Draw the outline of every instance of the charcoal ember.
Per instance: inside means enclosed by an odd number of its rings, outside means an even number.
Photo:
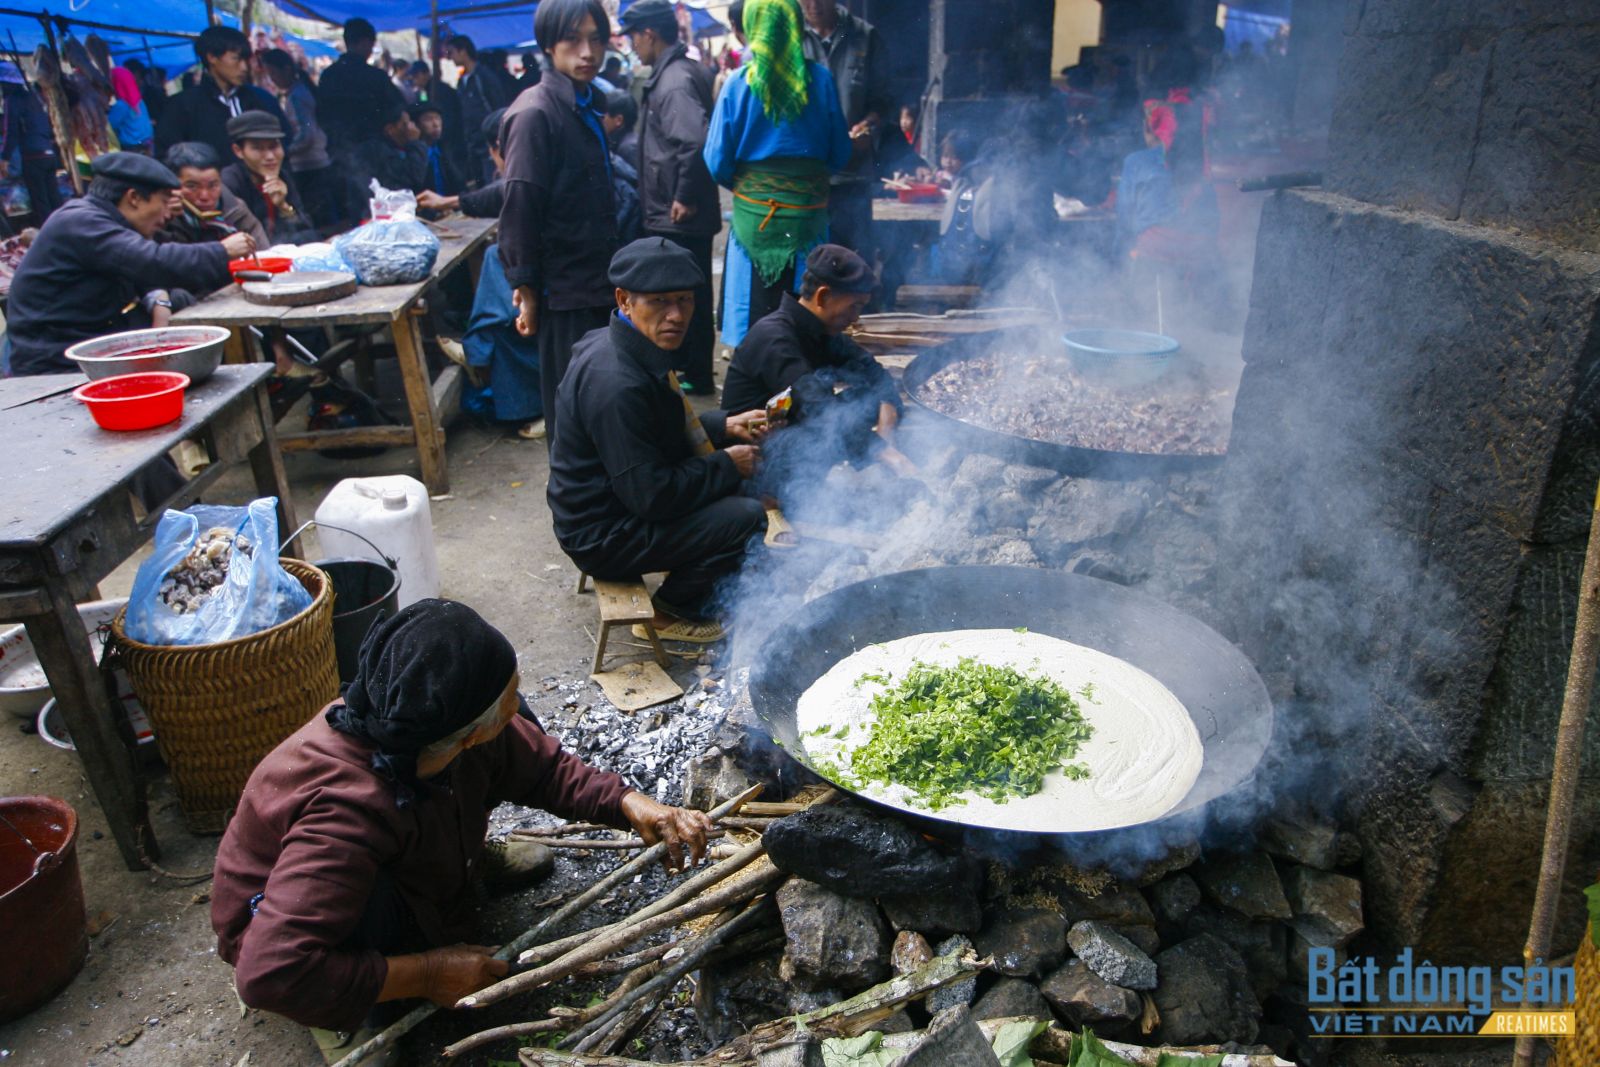
[[[1138,995],[1130,990],[1113,985],[1094,973],[1083,961],[1074,959],[1050,974],[1038,988],[1042,996],[1064,1022],[1073,1027],[1092,1025],[1103,1030],[1103,1024],[1129,1024],[1140,1017],[1142,1004]]]
[[[1160,952],[1155,959],[1161,980],[1152,995],[1161,1019],[1160,1040],[1177,1045],[1233,1041],[1247,1043],[1255,1041],[1262,1009],[1252,990],[1245,962],[1236,950],[1222,940],[1210,934],[1201,934]]]
[[[1018,977],[1034,977],[1047,973],[1059,965],[1066,953],[1068,925],[1059,913],[1045,909],[1008,909],[991,916],[988,923],[973,940],[979,955],[993,957],[995,971],[1000,974]]]
[[[1193,868],[1192,873],[1206,897],[1221,906],[1233,909],[1248,918],[1287,920],[1294,916],[1272,860],[1264,853],[1255,851],[1235,854],[1215,854]]]
[[[778,869],[853,897],[871,899],[881,896],[904,897],[915,894],[977,894],[980,872],[968,857],[946,855],[909,827],[895,819],[848,803],[811,808],[775,821],[766,829],[763,840],[770,858]]]
[[[1051,1018],[1051,1008],[1037,987],[1031,982],[1016,977],[1002,977],[976,1001],[972,1008],[973,1017],[978,1020],[1023,1017],[1046,1019]]]
[[[1180,376],[1126,390],[1085,378],[1063,357],[1000,352],[951,363],[920,385],[915,397],[927,406],[946,415],[1002,433],[1084,449],[1155,455],[1220,455],[1225,453],[1231,426],[1231,403],[1227,391],[1204,387]]]
[[[798,977],[813,988],[832,987],[862,989],[888,976],[890,944],[889,929],[873,903],[845,896],[800,878],[789,878],[778,891],[777,898],[786,938],[785,959]]]
[[[714,746],[709,751],[690,760],[685,770],[683,792],[685,805],[707,811],[742,793],[754,784],[734,760],[719,748]]]
[[[1107,925],[1093,920],[1085,920],[1074,925],[1068,932],[1068,943],[1074,954],[1099,976],[1112,984],[1135,990],[1153,989],[1158,978],[1155,963],[1137,946]]]

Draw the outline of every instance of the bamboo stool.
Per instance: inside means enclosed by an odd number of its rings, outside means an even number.
[[[611,629],[616,626],[638,624],[642,626],[652,647],[655,660],[663,669],[668,666],[669,660],[653,625],[655,611],[647,589],[642,580],[627,582],[616,582],[593,579],[600,613],[600,621],[591,674],[601,674]],[[590,576],[580,570],[575,592],[583,594]]]

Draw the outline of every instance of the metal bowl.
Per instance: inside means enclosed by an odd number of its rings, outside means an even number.
[[[163,327],[118,333],[81,342],[67,348],[66,356],[75,361],[90,380],[134,373],[168,371],[187,374],[193,384],[198,384],[210,376],[220,363],[224,345],[230,331],[223,327],[200,325]],[[170,349],[152,353],[151,349]]]
[[[1120,387],[1143,385],[1157,380],[1168,372],[1180,349],[1179,341],[1161,334],[1117,329],[1078,329],[1063,334],[1062,340],[1074,366],[1084,378]]]
[[[52,693],[24,627],[19,625],[0,629],[0,712],[25,720],[32,720]],[[124,596],[79,605],[79,613],[91,641],[98,627],[109,623],[128,601]]]

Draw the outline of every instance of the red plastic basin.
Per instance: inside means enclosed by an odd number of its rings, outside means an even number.
[[[188,375],[174,372],[149,372],[111,377],[88,383],[75,389],[73,395],[87,406],[94,420],[101,428],[117,431],[139,430],[162,426],[179,419],[182,415],[186,389],[190,382]]]
[[[897,196],[900,201],[906,203],[921,203],[942,202],[945,198],[944,190],[939,185],[923,183],[913,183],[909,187],[897,189]]]
[[[268,257],[264,258],[248,257],[229,261],[228,268],[231,275],[236,275],[240,272],[247,271],[258,271],[277,274],[291,271],[292,261],[286,257]]]

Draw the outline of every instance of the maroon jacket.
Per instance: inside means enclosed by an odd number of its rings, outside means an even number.
[[[380,868],[394,880],[428,942],[438,947],[462,941],[471,934],[469,876],[482,852],[489,812],[502,800],[538,808],[569,818],[627,827],[620,803],[628,788],[619,776],[593,769],[559,748],[559,742],[519,715],[493,742],[467,750],[452,765],[449,790],[439,789],[403,810],[396,806],[391,786],[370,770],[370,745],[332,729],[320,713],[267,756],[252,774],[216,857],[211,920],[218,937],[218,955],[236,968],[236,985],[243,1002],[311,1026],[354,1030],[373,1007],[386,977],[387,962],[377,952],[340,950],[360,921]],[[263,894],[252,917],[252,899]]]

